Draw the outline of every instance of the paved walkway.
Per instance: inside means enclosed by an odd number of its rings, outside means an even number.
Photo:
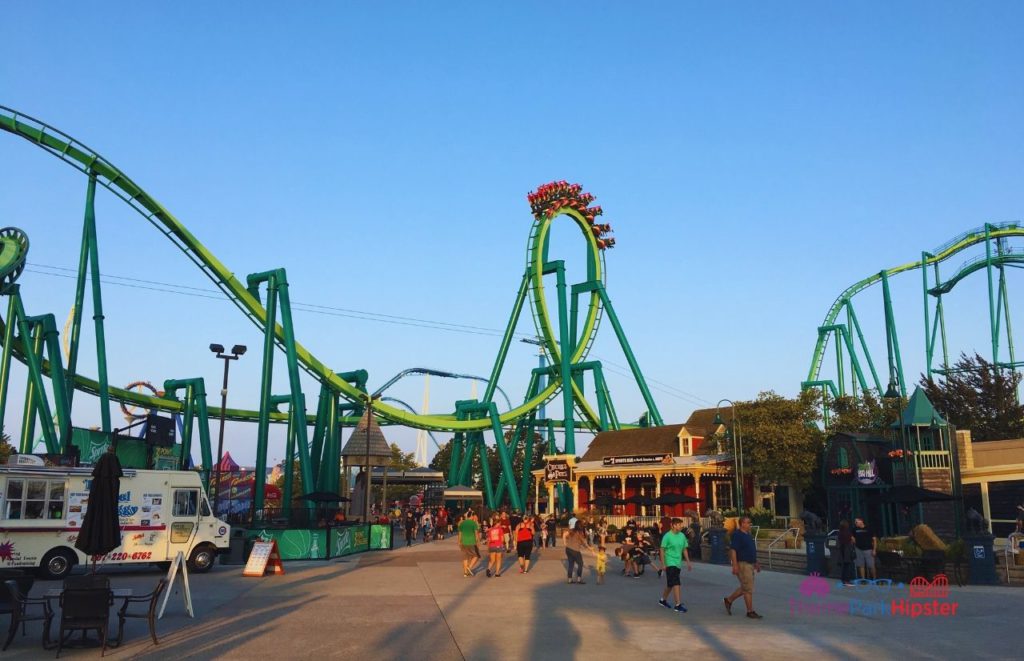
[[[837,588],[830,580],[828,596],[801,595],[802,576],[769,572],[758,575],[755,606],[766,618],[755,622],[744,617],[741,601],[730,618],[724,611],[721,598],[736,585],[728,567],[696,563],[693,573],[683,573],[684,600],[691,612],[680,615],[656,605],[662,583],[652,571],[638,579],[621,577],[614,557],[605,585],[596,585],[589,566],[586,585],[566,585],[562,548],[540,550],[532,572],[521,576],[508,556],[505,576],[462,578],[456,542],[451,540],[321,562],[287,562],[284,577],[243,578],[240,567],[217,567],[209,574],[191,577],[197,619],[185,617],[180,595],[172,595],[167,615],[157,624],[162,643],[155,648],[148,639],[144,622],[130,622],[126,644],[108,656],[127,658],[225,658],[510,659],[622,659],[624,654],[666,654],[695,653],[711,658],[859,658],[1022,658],[1019,633],[1024,607],[1024,590],[1009,588],[953,587],[946,602],[957,603],[956,616],[908,618],[868,612],[869,608],[909,596],[905,589],[884,595]],[[38,646],[39,630],[30,628],[28,637],[19,636],[5,656],[18,659],[48,656]],[[160,574],[134,571],[114,576],[116,586],[147,590]],[[66,657],[96,657],[96,650],[72,650]],[[799,607],[818,610],[818,615],[796,612]],[[38,582],[33,594],[53,585]],[[850,615],[851,602],[859,611]]]

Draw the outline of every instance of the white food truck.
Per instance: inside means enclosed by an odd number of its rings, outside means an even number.
[[[230,537],[230,525],[213,516],[198,473],[187,471],[125,469],[120,482],[119,509],[122,545],[101,558],[96,558],[98,564],[168,563],[182,551],[191,571],[204,572],[211,568],[218,553],[227,551]],[[66,468],[23,465],[0,466],[0,568],[13,567],[37,568],[44,578],[57,579],[66,576],[75,564],[92,560],[74,547],[88,504],[92,468]],[[20,454],[22,462],[32,458]]]

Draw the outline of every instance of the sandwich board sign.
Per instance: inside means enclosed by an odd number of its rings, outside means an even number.
[[[276,540],[255,542],[243,572],[243,576],[263,576],[268,572],[272,574],[285,574]]]
[[[179,551],[171,565],[166,576],[166,585],[162,603],[156,619],[161,619],[165,610],[171,594],[174,589],[174,583],[180,569],[183,582],[183,588],[186,611],[189,617],[194,618],[194,612],[190,592],[187,567],[183,552]]]

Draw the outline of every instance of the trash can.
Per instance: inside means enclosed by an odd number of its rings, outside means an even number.
[[[710,548],[710,562],[714,564],[729,564],[730,562],[725,544],[726,530],[723,528],[713,528],[709,530],[708,536]]]
[[[246,530],[239,528],[232,528],[231,536],[229,542],[229,550],[225,553],[221,554],[219,562],[223,565],[241,565],[245,564],[246,558],[246,541],[245,536]]]
[[[806,534],[804,539],[807,559],[806,570],[808,575],[815,574],[825,576],[827,571],[825,553],[827,542],[827,536],[822,534],[815,534]]]
[[[969,568],[969,582],[973,585],[993,585],[998,584],[993,547],[994,536],[984,533],[965,536],[965,547],[968,558]]]

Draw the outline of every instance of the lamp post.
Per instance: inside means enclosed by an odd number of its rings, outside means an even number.
[[[370,458],[370,431],[373,414],[373,402],[381,397],[380,393],[367,396],[367,421],[365,433],[366,466],[365,483],[364,516],[364,523],[369,524],[370,520],[371,475]]]
[[[220,487],[226,412],[226,405],[228,389],[228,381],[230,361],[236,360],[247,352],[246,345],[234,345],[231,350],[231,354],[225,354],[224,346],[220,344],[209,344],[210,352],[216,353],[216,358],[224,360],[223,380],[221,394],[220,423],[218,443],[217,462],[215,471],[214,514],[218,513]]]
[[[720,407],[723,402],[728,402],[731,412],[731,427],[733,439],[734,461],[734,466],[736,481],[736,487],[737,499],[736,501],[738,514],[742,515],[743,509],[743,496],[742,475],[743,471],[742,448],[742,441],[736,417],[736,407],[732,400],[726,399],[721,399],[716,405],[716,413],[713,423],[716,426],[725,424],[720,413]]]

